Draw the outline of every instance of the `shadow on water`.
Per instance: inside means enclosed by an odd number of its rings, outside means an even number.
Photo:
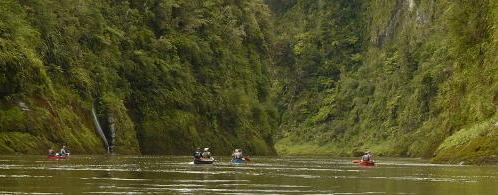
[[[67,160],[49,160],[41,156],[1,156],[0,161],[0,194],[27,193],[87,193],[91,194],[154,193],[171,193],[202,194],[206,193],[225,194],[453,194],[498,194],[498,166],[471,166],[435,165],[419,159],[378,159],[376,167],[362,167],[351,163],[351,158],[331,159],[320,157],[266,157],[254,158],[251,163],[239,165],[231,164],[228,157],[220,157],[218,162],[212,165],[193,165],[190,157],[178,156],[72,156]]]

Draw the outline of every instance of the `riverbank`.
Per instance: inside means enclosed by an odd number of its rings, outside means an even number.
[[[426,157],[420,156],[410,156],[400,153],[399,149],[394,142],[361,143],[361,147],[353,147],[360,144],[353,144],[344,142],[321,145],[309,143],[295,143],[289,138],[285,138],[278,141],[275,145],[277,153],[281,155],[319,155],[339,157],[345,157],[360,156],[364,151],[372,151],[376,157],[421,157],[429,160],[433,163],[448,164],[498,165],[498,141],[495,140],[493,136],[487,136],[485,135],[480,137],[480,138],[455,141],[453,137],[435,151],[433,156]]]

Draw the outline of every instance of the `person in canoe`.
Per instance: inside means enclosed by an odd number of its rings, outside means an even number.
[[[243,160],[243,156],[242,151],[241,149],[235,149],[232,155],[232,159],[235,160]]]
[[[195,158],[194,156],[194,164],[213,164],[214,160],[215,161],[213,157],[211,157],[211,152],[210,154],[209,148],[204,148],[203,152],[202,153],[200,158]]]
[[[59,156],[68,156],[69,155],[69,151],[65,145],[63,145],[59,153]]]
[[[242,149],[235,149],[234,153],[232,154],[232,158],[231,162],[234,163],[244,163],[248,161],[250,161],[249,157],[244,155],[242,151]]]
[[[202,156],[202,150],[200,148],[196,148],[196,149],[193,154],[194,159],[200,159]]]
[[[51,147],[48,151],[48,156],[56,156],[56,154],[55,149],[54,151]]]
[[[370,151],[367,151],[361,158],[361,162],[373,162],[373,160],[372,155]]]
[[[209,150],[209,148],[204,148],[204,152],[202,154],[202,158],[209,159],[211,158],[211,154]]]

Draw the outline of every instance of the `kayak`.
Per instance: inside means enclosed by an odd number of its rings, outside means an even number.
[[[351,161],[356,164],[358,164],[362,166],[375,166],[375,165],[374,161],[366,161],[356,160]]]
[[[207,158],[209,159],[205,158],[202,158],[198,159],[194,159],[194,164],[213,164],[215,160],[213,159],[215,158]]]
[[[48,156],[48,159],[65,159],[69,156]]]
[[[241,164],[246,163],[246,160],[244,159],[233,159],[232,158],[231,163],[236,164]]]

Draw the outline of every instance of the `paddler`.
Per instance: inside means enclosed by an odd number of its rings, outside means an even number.
[[[60,156],[65,156],[69,155],[69,151],[65,145],[63,145],[59,153]]]
[[[232,159],[244,160],[243,153],[242,155],[242,150],[240,149],[235,149],[233,154],[232,155]]]
[[[201,158],[202,156],[202,150],[200,148],[196,148],[196,149],[193,155],[195,160],[196,158],[197,160]]]
[[[208,159],[211,158],[211,154],[209,150],[209,148],[204,148],[204,152],[202,154],[202,158]]]
[[[365,152],[365,154],[361,157],[361,161],[364,162],[368,162],[373,161],[373,157],[370,151],[369,151]]]
[[[56,153],[51,147],[48,151],[48,156],[55,156],[56,154]]]

